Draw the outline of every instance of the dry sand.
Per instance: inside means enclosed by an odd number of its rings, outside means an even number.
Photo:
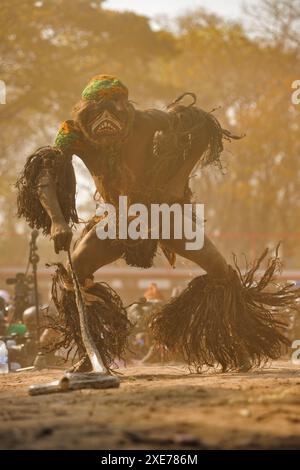
[[[189,374],[181,365],[132,366],[121,371],[124,375],[119,389],[103,390],[87,390],[32,397],[27,394],[28,386],[34,383],[43,383],[60,377],[63,371],[47,370],[40,372],[24,372],[0,376],[0,449],[7,449],[262,449],[300,449],[300,367],[284,361],[274,363],[263,370],[246,373],[231,373],[223,374],[209,371],[200,375]]]

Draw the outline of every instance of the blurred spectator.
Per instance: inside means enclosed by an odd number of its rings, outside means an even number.
[[[6,305],[9,304],[10,300],[10,296],[8,292],[5,290],[0,290],[0,299],[1,297],[4,301]]]
[[[144,298],[148,301],[154,300],[163,301],[165,300],[162,294],[159,290],[156,283],[151,283],[147,290],[146,290],[144,294]]]

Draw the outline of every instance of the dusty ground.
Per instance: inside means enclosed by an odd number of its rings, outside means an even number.
[[[59,377],[62,371],[27,372],[0,376],[0,449],[140,449],[233,448],[300,448],[300,367],[292,366],[290,362],[279,362],[259,372],[232,374],[205,373],[201,375],[191,375],[179,366],[154,366],[130,367],[125,369],[120,389],[104,390],[89,390],[34,397],[28,396],[27,389],[30,384],[46,382]]]

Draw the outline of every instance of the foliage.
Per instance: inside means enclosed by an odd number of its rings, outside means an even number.
[[[229,22],[198,9],[177,19],[176,27],[153,30],[148,18],[134,14],[105,10],[105,1],[74,0],[70,2],[59,0],[44,1],[24,0],[1,0],[0,27],[1,79],[7,83],[7,105],[0,105],[0,116],[2,151],[0,161],[0,206],[3,233],[14,233],[20,225],[12,216],[15,211],[15,195],[11,187],[23,165],[26,156],[34,147],[50,144],[60,122],[68,118],[72,107],[78,99],[81,91],[91,77],[100,73],[115,74],[128,86],[131,98],[141,106],[162,106],[184,91],[194,91],[198,97],[198,105],[206,110],[221,106],[215,114],[226,128],[248,135],[238,143],[228,144],[225,159],[227,170],[224,176],[215,169],[196,171],[191,181],[200,201],[206,203],[207,231],[224,234],[219,243],[226,252],[252,249],[257,254],[261,247],[284,238],[285,260],[290,267],[299,265],[298,244],[300,231],[299,212],[299,174],[300,168],[299,119],[300,107],[291,104],[292,82],[299,78],[299,29],[300,13],[297,0],[261,0],[260,12],[247,12],[252,31],[246,31],[241,24]],[[2,235],[0,245],[2,262],[19,263],[25,260],[24,250],[19,249],[8,255],[15,239]]]

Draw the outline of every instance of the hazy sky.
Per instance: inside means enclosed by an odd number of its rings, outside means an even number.
[[[187,9],[199,7],[204,7],[209,10],[216,12],[223,16],[234,19],[241,16],[241,8],[243,4],[248,4],[259,3],[259,0],[108,0],[104,3],[106,7],[118,10],[129,10],[152,17],[159,14],[175,15]]]

